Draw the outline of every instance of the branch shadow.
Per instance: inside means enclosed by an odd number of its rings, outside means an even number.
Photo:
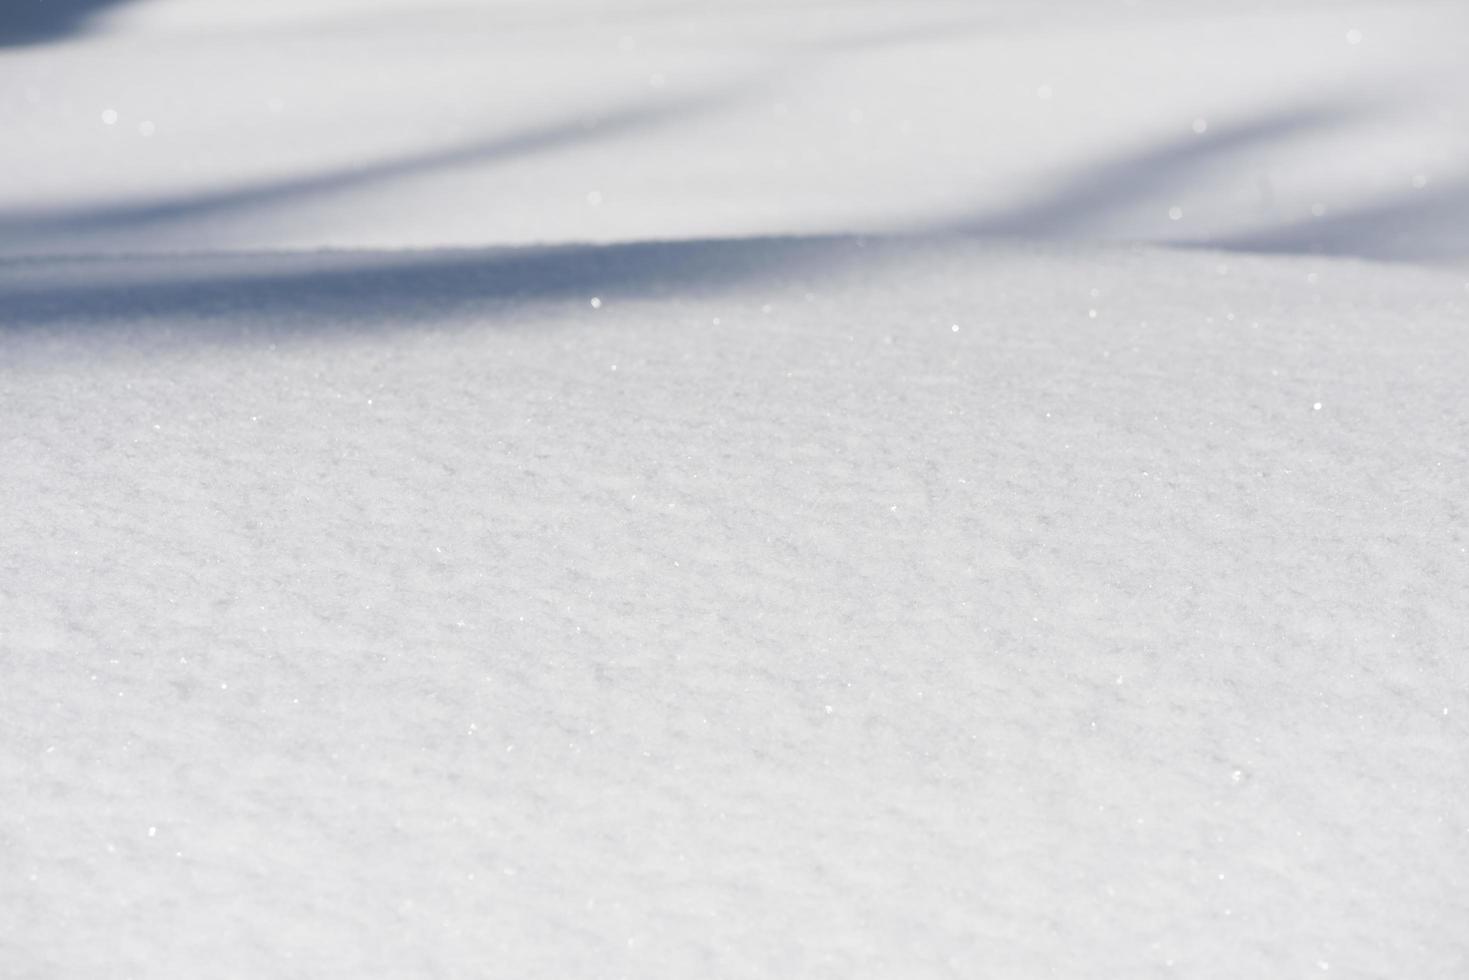
[[[1205,173],[1249,153],[1343,125],[1367,113],[1367,107],[1335,101],[1299,105],[1276,110],[1245,122],[1217,126],[1202,134],[1150,144],[1077,167],[1041,196],[1005,209],[976,211],[930,227],[961,233],[986,236],[1049,238],[1086,234],[1107,217],[1169,190],[1185,187]]]
[[[1337,100],[1288,107],[1239,123],[1217,127],[1206,133],[1145,146],[1075,168],[1049,191],[1031,200],[1002,210],[977,209],[956,219],[927,223],[921,230],[991,238],[1059,239],[1084,240],[1104,230],[1107,220],[1149,203],[1160,205],[1165,193],[1186,188],[1217,169],[1238,163],[1286,143],[1337,129],[1369,116],[1383,107],[1370,100]],[[1392,261],[1436,261],[1469,258],[1469,174],[1444,179],[1437,187],[1346,209],[1328,218],[1256,228],[1232,234],[1153,242],[1162,245],[1262,254],[1310,254]]]
[[[186,321],[191,337],[249,329],[278,332],[391,329],[467,314],[482,314],[490,325],[514,326],[516,308],[533,303],[574,302],[580,310],[594,296],[608,302],[665,297],[694,298],[742,287],[802,280],[899,254],[923,241],[1075,238],[1100,216],[1197,177],[1201,171],[1248,151],[1345,123],[1362,109],[1317,103],[1283,110],[1196,139],[1147,147],[1080,170],[1050,193],[1023,205],[881,236],[822,235],[653,241],[548,247],[160,256],[105,260],[17,259],[0,262],[0,330],[10,334],[57,325],[115,325]],[[1307,252],[1393,259],[1468,255],[1469,179],[1456,180],[1429,191],[1302,225],[1174,245],[1269,253]],[[448,153],[376,164],[365,174],[335,175],[188,202],[165,210],[110,214],[105,221],[163,220],[193,208],[251,207],[260,193],[278,200],[430,166],[533,151],[587,136],[582,128],[560,124]],[[701,108],[698,103],[629,110],[613,119],[613,129],[628,129]],[[1439,228],[1437,237],[1421,233],[1429,225]]]
[[[0,262],[0,332],[16,334],[60,324],[101,326],[187,319],[192,334],[208,330],[212,320],[224,331],[241,321],[284,333],[338,329],[395,328],[456,315],[496,313],[495,322],[511,325],[505,312],[530,304],[572,300],[583,309],[593,296],[607,302],[664,297],[694,298],[776,278],[799,281],[868,256],[867,239],[842,236],[737,238],[569,246],[412,251],[237,254],[109,260],[15,260]],[[76,266],[93,265],[79,284]]]
[[[1045,193],[1007,208],[973,209],[957,218],[921,223],[873,241],[839,235],[630,242],[615,245],[163,257],[98,261],[77,275],[85,260],[13,260],[0,262],[0,331],[13,333],[60,324],[120,325],[138,321],[188,319],[192,330],[236,331],[243,321],[272,330],[389,328],[465,312],[500,311],[526,303],[696,295],[824,272],[922,236],[985,239],[1083,239],[1108,217],[1271,147],[1347,125],[1377,107],[1369,100],[1340,98],[1287,106],[1201,134],[1159,141],[1081,165]],[[82,231],[125,230],[289,204],[438,170],[482,165],[617,136],[707,113],[736,99],[748,84],[672,100],[633,104],[590,120],[573,118],[321,173],[108,207],[0,215],[0,234],[37,237]],[[1429,192],[1352,211],[1306,225],[1271,228],[1214,240],[1176,242],[1183,246],[1270,253],[1302,252],[1405,259],[1469,255],[1469,179],[1458,179]],[[1434,237],[1420,234],[1426,225],[1439,228]]]
[[[1430,187],[1290,226],[1186,243],[1195,247],[1263,254],[1303,254],[1352,257],[1389,261],[1434,262],[1469,258],[1469,176],[1459,176]]]
[[[342,167],[289,178],[256,182],[216,190],[106,206],[0,214],[0,235],[43,241],[56,235],[116,231],[143,231],[156,226],[301,203],[308,200],[362,189],[393,180],[501,162],[598,140],[609,139],[712,112],[739,99],[738,89],[728,88],[681,97],[630,105],[608,112],[566,118],[508,134],[484,136],[443,147],[398,155],[357,166]]]
[[[0,211],[0,236],[38,242],[70,235],[146,232],[152,229],[294,205],[437,172],[481,166],[606,139],[699,117],[739,102],[753,88],[769,85],[772,75],[791,70],[788,66],[765,70],[758,76],[714,90],[629,105],[599,113],[585,113],[512,133],[488,135],[449,145],[396,155],[367,163],[180,195],[168,195],[113,204]],[[817,44],[797,44],[796,51],[835,56],[854,50],[944,39],[981,29],[985,21],[973,17],[874,32],[841,33]],[[121,0],[20,0],[54,12],[55,25],[65,10],[98,7]],[[651,5],[644,13],[663,15],[686,12],[684,7]],[[828,5],[839,6],[844,0],[821,0]]]

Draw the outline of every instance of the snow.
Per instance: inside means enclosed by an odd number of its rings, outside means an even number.
[[[1458,976],[1469,962],[1469,525],[1469,285],[1461,6],[1429,3],[1129,4],[674,4],[141,1],[102,8],[88,26],[31,24],[0,56],[0,120],[9,134],[0,181],[0,887],[0,957],[13,975],[998,976]]]

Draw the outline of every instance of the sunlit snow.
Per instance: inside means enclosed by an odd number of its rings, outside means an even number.
[[[733,2],[604,0],[98,0],[0,11],[0,975],[23,977],[371,976],[1458,977],[1469,961],[1469,145],[1469,8],[1436,2]]]

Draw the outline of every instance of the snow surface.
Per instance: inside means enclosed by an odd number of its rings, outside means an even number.
[[[1469,302],[1469,75],[1461,4],[1225,3],[467,3],[140,0],[0,33],[0,518],[0,960],[7,976],[920,976],[1463,977],[1469,965]]]

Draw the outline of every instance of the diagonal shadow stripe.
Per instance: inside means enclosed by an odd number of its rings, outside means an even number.
[[[363,189],[396,179],[511,160],[598,140],[605,140],[713,112],[738,100],[740,87],[731,87],[653,103],[632,105],[614,111],[561,120],[511,133],[482,137],[444,147],[404,154],[360,166],[351,166],[290,178],[257,182],[184,196],[171,196],[110,206],[22,211],[0,214],[0,235],[41,240],[51,235],[140,229],[149,226],[300,203],[313,198]]]
[[[0,263],[0,332],[23,332],[56,324],[125,325],[135,322],[187,319],[196,328],[225,315],[259,324],[330,330],[337,323],[356,329],[373,324],[389,328],[465,312],[492,311],[540,301],[698,296],[764,280],[809,277],[881,252],[858,237],[810,237],[717,239],[525,248],[451,249],[420,251],[291,253],[124,259],[18,260]]]
[[[1438,261],[1469,257],[1469,175],[1437,181],[1433,186],[1285,227],[1257,230],[1195,243],[1198,247],[1257,253],[1338,255],[1398,261]]]
[[[1338,127],[1370,113],[1371,105],[1338,101],[1302,105],[1281,109],[1232,125],[1217,126],[1205,134],[1144,146],[1101,160],[1093,160],[1071,170],[1053,188],[1032,199],[1001,210],[978,209],[956,218],[931,223],[929,229],[997,236],[1052,237],[1082,233],[1102,219],[1169,190],[1184,187],[1204,173],[1233,160],[1241,154]]]

